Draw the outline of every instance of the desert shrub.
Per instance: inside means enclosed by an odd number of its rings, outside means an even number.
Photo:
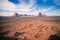
[[[26,37],[25,36],[23,40],[31,40],[29,39]]]
[[[1,32],[5,26],[1,26],[0,29]]]
[[[15,35],[16,36],[22,35],[26,32],[16,32]]]
[[[45,30],[46,30],[50,28],[46,27]]]
[[[39,31],[39,32],[43,32],[40,28]]]
[[[0,32],[0,40],[13,40],[13,38],[14,37],[4,36],[10,32],[8,31],[4,31],[6,32]]]
[[[51,35],[48,40],[60,40],[60,36],[59,38],[57,35]]]
[[[1,37],[9,33],[9,31],[4,31],[6,32],[0,32],[0,37]]]
[[[56,35],[60,37],[60,30],[58,30],[56,34]]]
[[[56,32],[58,31],[60,27],[56,26],[53,26],[51,29]]]
[[[38,39],[40,38],[40,35],[38,34],[37,33],[34,37]]]

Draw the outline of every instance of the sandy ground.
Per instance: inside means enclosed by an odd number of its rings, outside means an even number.
[[[0,27],[4,27],[2,28],[2,32],[8,31],[8,34],[4,35],[5,36],[11,36],[9,37],[15,36],[15,32],[16,33],[19,35],[15,37],[17,37],[22,40],[23,39],[25,38],[27,40],[48,40],[49,36],[53,35],[57,33],[56,31],[60,30],[60,23],[51,22],[47,22],[37,21],[29,21],[27,22],[17,22],[9,23],[1,24]]]

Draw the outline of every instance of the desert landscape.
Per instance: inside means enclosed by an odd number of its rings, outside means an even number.
[[[0,40],[60,40],[60,0],[0,0]]]
[[[15,21],[15,19],[13,19],[9,20],[11,19],[7,20],[8,19],[2,20],[0,22],[0,36],[7,37],[9,38],[7,39],[5,38],[4,40],[48,40],[51,35],[57,34],[59,37],[60,37],[60,33],[56,34],[58,33],[57,32],[59,31],[60,32],[60,19],[55,17],[36,17],[30,18],[32,17],[28,18],[29,17],[23,18],[23,17],[19,19],[17,17]],[[2,40],[2,38],[0,39]],[[13,20],[14,20],[14,21],[13,22]]]

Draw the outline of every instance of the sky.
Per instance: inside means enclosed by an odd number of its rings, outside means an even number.
[[[60,0],[0,0],[0,16],[10,16],[15,15],[13,14],[17,12],[19,14],[23,14],[34,15],[38,15],[39,12],[43,13],[41,14],[46,14],[48,16],[60,16]]]

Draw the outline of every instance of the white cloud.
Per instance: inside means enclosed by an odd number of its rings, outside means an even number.
[[[0,16],[10,16],[13,15],[14,12],[7,12],[7,11],[13,11],[16,7],[13,3],[9,2],[8,0],[2,0],[0,1],[0,11],[2,11],[2,12],[0,12]],[[6,11],[6,12],[5,12]]]
[[[0,3],[0,9],[9,10],[10,11],[14,9],[15,9],[15,5],[7,0],[2,0]]]
[[[60,5],[60,0],[54,0],[54,2],[56,5]]]
[[[22,3],[18,5],[15,5],[7,0],[2,0],[0,4],[0,8],[6,10],[10,11],[11,12],[12,11],[16,12],[21,11],[19,13],[25,14],[26,13],[32,14],[31,13],[31,9],[32,11],[31,6],[32,8],[35,3],[34,0],[30,0],[29,4],[27,4],[23,1],[25,0],[18,0]],[[9,14],[9,12],[6,12],[7,13],[10,15],[12,13]]]
[[[53,6],[49,8],[44,12],[44,13],[49,16],[60,16],[60,9],[54,9],[54,6]]]
[[[34,5],[35,5],[35,1],[33,0],[29,0],[31,1],[27,4],[23,1],[25,0],[19,0],[21,3],[18,5],[16,5],[12,3],[7,0],[1,0],[0,5],[0,9],[2,9],[10,11],[11,12],[1,12],[0,15],[10,16],[14,14],[16,12],[18,12],[20,14],[27,14],[34,15],[38,15],[39,12],[42,12],[44,14],[51,15],[51,13],[60,13],[57,11],[50,11],[55,7],[53,6],[46,8],[39,8],[37,11],[36,8]],[[48,0],[43,0],[46,1]],[[54,0],[54,2],[55,2],[55,1]],[[12,13],[12,11],[13,11],[13,12]]]
[[[54,11],[49,11],[45,13],[49,16],[60,16],[60,11],[56,10],[52,10]]]
[[[50,6],[52,7],[45,8],[41,8],[37,10],[34,10],[34,12],[38,14],[40,12],[44,14],[45,13],[52,10],[54,7],[55,6]]]
[[[27,4],[23,1],[22,0],[20,5],[17,5],[16,9],[19,9],[21,11],[31,11],[31,6],[32,8],[35,3],[35,1],[34,0],[30,0],[29,4]]]
[[[0,12],[0,16],[10,16],[14,15],[14,12]]]

